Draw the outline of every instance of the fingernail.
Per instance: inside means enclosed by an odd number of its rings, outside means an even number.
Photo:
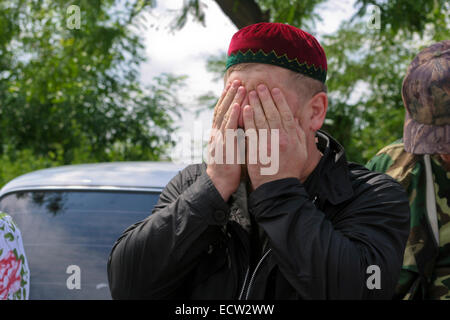
[[[234,80],[232,84],[233,88],[237,88],[239,85],[239,81],[238,80]]]
[[[266,88],[265,85],[260,84],[259,86],[258,84],[258,88],[257,86],[258,91],[262,92],[265,91]]]
[[[280,93],[280,89],[276,88],[274,88],[273,87],[272,92],[274,95],[278,95]]]

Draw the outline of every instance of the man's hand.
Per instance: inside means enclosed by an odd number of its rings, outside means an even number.
[[[279,133],[279,167],[278,172],[272,175],[262,175],[261,170],[262,166],[259,160],[259,151],[258,154],[258,164],[247,164],[248,173],[254,189],[267,182],[274,181],[280,179],[292,177],[300,179],[302,173],[306,166],[307,156],[306,136],[299,124],[298,119],[294,118],[285,98],[280,89],[274,88],[270,91],[265,85],[259,84],[256,91],[249,92],[249,101],[250,105],[245,106],[243,115],[245,130],[255,129],[258,135],[258,141],[260,141],[261,135],[261,129],[267,129],[267,150],[269,157],[271,152],[270,148],[271,144],[270,137],[272,136],[271,131],[277,129]],[[246,151],[249,152],[248,146]]]
[[[226,139],[225,130],[230,129],[237,130],[241,104],[246,94],[245,88],[240,85],[240,80],[235,80],[232,84],[228,84],[224,90],[215,108],[211,138],[209,142],[208,151],[209,157],[206,171],[212,181],[224,200],[227,202],[232,193],[236,191],[240,183],[241,167],[234,158],[232,164],[226,164]],[[216,159],[216,153],[221,147],[222,153],[221,159]],[[235,140],[233,148],[236,150],[237,143]]]

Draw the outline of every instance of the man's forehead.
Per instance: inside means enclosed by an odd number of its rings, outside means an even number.
[[[286,81],[289,81],[292,71],[276,66],[265,64],[252,63],[250,64],[246,64],[243,66],[232,70],[229,74],[227,80],[226,78],[227,83],[231,82],[235,80],[241,80],[243,85],[255,85],[255,83],[278,84],[282,84]]]

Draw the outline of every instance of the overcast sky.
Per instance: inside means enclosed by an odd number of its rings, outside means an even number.
[[[158,1],[158,5],[147,17],[147,24],[152,26],[144,35],[148,61],[142,65],[141,72],[142,82],[149,83],[156,76],[164,72],[172,73],[178,75],[188,75],[187,87],[180,94],[180,99],[187,108],[195,106],[195,97],[210,91],[214,92],[218,97],[223,87],[222,83],[214,82],[211,75],[206,72],[205,63],[207,56],[227,51],[230,40],[237,29],[213,0],[207,0],[203,2],[207,5],[206,14],[206,27],[189,20],[183,29],[174,33],[169,33],[169,25],[173,18],[169,10],[178,10],[182,5],[183,1],[179,0]],[[313,34],[321,41],[321,34],[334,32],[342,21],[349,18],[355,11],[353,7],[354,0],[331,0],[320,6],[320,12],[323,22],[317,24],[317,34]],[[183,112],[183,118],[178,123],[181,132],[193,132],[194,126],[200,123],[206,128],[210,128],[212,117],[212,112],[204,112],[197,120],[192,112]]]

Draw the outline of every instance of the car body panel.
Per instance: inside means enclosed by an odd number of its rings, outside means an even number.
[[[26,174],[14,179],[5,185],[0,191],[0,198],[11,192],[46,189],[47,190],[66,190],[70,189],[83,190],[122,190],[139,191],[160,190],[185,166],[166,162],[113,162],[107,163],[72,165],[39,170]]]
[[[0,211],[4,211],[12,216],[21,231],[26,255],[30,269],[30,299],[110,299],[106,268],[109,254],[115,242],[126,228],[148,217],[157,201],[160,193],[165,186],[183,167],[169,163],[151,162],[121,162],[111,163],[67,166],[36,171],[17,178],[8,183],[0,192]],[[76,269],[80,272],[80,288],[76,287]]]

